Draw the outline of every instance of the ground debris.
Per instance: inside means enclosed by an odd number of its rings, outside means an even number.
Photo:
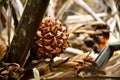
[[[20,65],[16,63],[9,63],[1,62],[0,65],[0,79],[5,80],[10,80],[8,79],[13,80],[11,79],[15,80],[19,79],[22,73],[25,71],[24,68],[20,67]]]

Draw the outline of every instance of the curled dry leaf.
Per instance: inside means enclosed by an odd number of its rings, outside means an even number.
[[[61,59],[60,59],[54,62],[53,67],[57,67],[62,64],[68,61],[70,59],[68,58],[63,58]]]
[[[94,59],[89,56],[91,54],[87,53],[83,53],[85,54],[76,55],[75,57],[71,58],[67,58],[63,59],[63,58],[58,60],[54,62],[53,66],[56,68],[60,68],[61,69],[62,68],[63,73],[65,69],[66,70],[67,67],[69,73],[69,69],[70,71],[72,68],[73,72],[72,71],[73,75],[77,76],[84,77],[89,73],[94,74],[100,74],[105,75],[106,74],[104,70],[98,69],[98,67]]]
[[[68,61],[68,62],[61,64],[60,67],[67,68],[72,68],[77,65],[79,64],[76,62]]]
[[[4,80],[8,80],[11,76],[11,79],[19,79],[21,74],[25,71],[21,66],[20,68],[20,65],[16,63],[7,63],[1,62],[1,66],[0,67],[1,67],[0,74],[1,77],[0,78],[2,77],[3,78],[7,78]]]
[[[89,56],[89,53],[83,53],[85,54],[80,54],[73,57],[73,58],[70,60],[74,62],[75,61],[82,60]]]
[[[96,67],[98,67],[96,63],[93,59],[94,58],[92,58],[89,56],[88,56],[81,61],[75,61],[78,62],[78,66],[77,64],[74,68],[74,75],[77,76],[78,76],[79,73],[80,75],[81,76],[85,76],[89,73],[97,74],[101,74],[105,75],[106,74],[104,70],[101,70]],[[81,73],[82,73],[82,74],[81,75]]]
[[[54,62],[53,66],[55,67],[59,67],[57,66],[62,67],[72,68],[75,67],[77,64],[78,66],[78,61],[83,61],[83,59],[87,57],[89,54],[87,53],[83,54],[77,55],[76,56],[70,59],[70,58],[61,59]]]
[[[61,59],[56,61],[55,61],[53,65],[55,66],[53,67],[64,67],[67,68],[65,67],[69,68],[73,68],[78,65],[82,63],[83,64],[88,65],[92,66],[90,65],[97,67],[97,65],[94,60],[90,57],[89,58],[89,53],[83,53],[85,54],[81,54],[74,56],[76,57],[70,58]]]

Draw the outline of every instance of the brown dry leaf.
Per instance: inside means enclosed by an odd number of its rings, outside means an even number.
[[[86,73],[92,73],[97,75],[98,74],[106,75],[106,72],[103,70],[90,67],[85,67],[81,68],[81,71],[84,71]]]
[[[90,64],[89,63],[96,67],[98,66],[96,62],[95,63],[95,59],[94,61],[93,58],[89,56],[90,57],[85,58],[84,60],[86,64]]]
[[[86,58],[89,54],[90,53],[83,53],[85,54],[81,54],[77,55],[70,60],[74,62],[75,61],[77,61],[82,60]]]
[[[11,78],[16,80],[21,77],[19,76],[24,73],[22,72],[26,71],[21,67],[20,66],[19,64],[15,63],[7,63],[1,62],[1,67],[2,69],[0,71],[0,76],[5,77],[6,78],[7,76],[7,78],[11,77]],[[7,80],[9,79],[5,79]],[[1,78],[2,77],[0,77],[0,78]]]
[[[60,65],[62,67],[72,68],[77,65],[79,64],[76,62],[69,61]]]
[[[77,55],[71,59],[69,58],[61,59],[55,62],[54,65],[55,66],[63,67],[72,68],[78,65],[80,64],[78,63],[85,63],[84,60],[84,59],[88,57],[89,53],[87,53],[83,54]],[[88,62],[88,64],[93,64],[90,62]],[[87,63],[87,62],[86,61],[86,63]]]
[[[65,58],[63,58],[58,60],[54,62],[53,67],[56,67],[68,61],[69,59],[69,57]]]
[[[0,59],[1,61],[4,57],[7,51],[7,47],[8,49],[7,45],[3,44],[1,44],[0,47]]]
[[[81,63],[77,65],[74,67],[74,70],[73,75],[78,76],[78,75],[81,71],[82,68],[85,67],[83,63]]]
[[[80,29],[73,32],[74,33],[86,33],[91,35],[102,34],[102,32],[98,32],[94,31],[82,30]]]
[[[5,70],[1,72],[1,75],[4,75],[10,73],[6,70]]]
[[[43,75],[50,73],[50,70],[48,64],[46,63],[41,62],[41,63],[36,66],[36,67],[42,76]]]
[[[75,39],[69,41],[70,46],[71,46],[78,49],[83,50],[83,52],[87,52],[92,50],[89,46],[88,48],[86,44],[85,46],[83,39],[82,41],[80,36],[80,40],[79,37]]]
[[[74,75],[77,76],[78,76],[79,73],[80,75],[81,76],[85,76],[85,74],[90,73],[100,74],[104,74],[105,76],[105,71],[98,69],[97,70],[97,65],[95,61],[94,62],[93,58],[90,57],[89,54],[83,54],[80,56],[81,55],[76,56],[73,60],[76,60],[73,62],[75,62],[79,63],[75,66],[74,67]],[[79,58],[80,58],[80,59],[79,60]]]
[[[114,51],[114,53],[110,60],[108,62],[105,67],[105,70],[108,76],[120,76],[120,56],[119,52],[120,54],[119,49],[118,51]],[[117,54],[116,55],[116,53],[117,53]]]

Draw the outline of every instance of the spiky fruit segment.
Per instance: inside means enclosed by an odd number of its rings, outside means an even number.
[[[67,42],[68,38],[68,35],[66,27],[62,25],[60,21],[52,18],[50,17],[45,17],[42,22],[39,28],[35,37],[34,42],[31,48],[31,53],[36,56],[40,58],[53,58],[60,55],[68,46]]]

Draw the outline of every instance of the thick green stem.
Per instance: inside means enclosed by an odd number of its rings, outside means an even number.
[[[20,23],[19,23],[14,35],[12,42],[10,46],[10,49],[9,49],[6,61],[8,62],[12,62],[12,63],[14,62],[20,64],[22,67],[24,63],[27,55],[28,55],[28,52],[31,46],[34,39],[34,37],[39,26],[41,22],[47,7],[49,2],[49,0],[28,0],[27,4],[23,13],[23,15],[20,21]]]

